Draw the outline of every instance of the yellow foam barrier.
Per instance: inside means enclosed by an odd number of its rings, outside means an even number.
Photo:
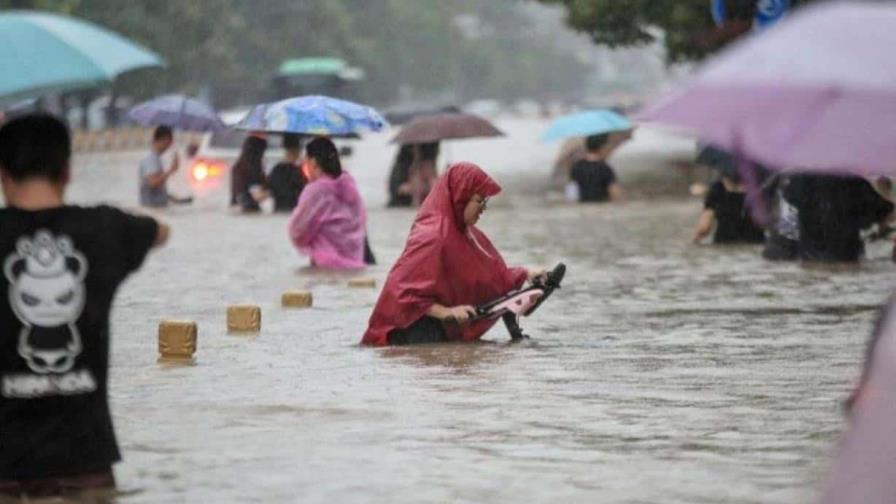
[[[353,288],[376,288],[376,280],[371,277],[365,277],[363,278],[357,278],[349,280],[347,286]]]
[[[197,345],[198,330],[196,322],[188,321],[167,320],[161,322],[159,326],[158,343],[158,348],[160,355],[158,362],[173,362],[180,363],[193,361],[193,356],[196,351]]]
[[[261,328],[261,307],[254,305],[234,305],[227,308],[227,330],[233,332],[258,332]]]
[[[313,302],[312,293],[307,291],[289,291],[282,294],[281,303],[283,307],[294,308],[306,308],[311,307]]]

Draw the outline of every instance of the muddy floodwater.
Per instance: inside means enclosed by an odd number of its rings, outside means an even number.
[[[500,123],[512,136],[492,142],[458,142],[445,152],[454,160],[480,161],[507,189],[490,204],[481,225],[511,264],[551,266],[562,260],[569,266],[564,288],[522,325],[533,340],[512,346],[502,326],[487,334],[488,344],[372,349],[357,346],[379,290],[346,288],[349,276],[311,271],[286,241],[284,216],[236,216],[224,210],[224,193],[208,193],[194,206],[157,214],[174,228],[170,246],[151,255],[141,271],[121,288],[113,315],[111,404],[124,461],[116,466],[122,502],[489,503],[523,502],[606,503],[792,503],[812,501],[844,424],[840,405],[859,370],[864,344],[878,306],[888,297],[896,279],[886,244],[872,244],[862,267],[836,270],[763,262],[756,247],[713,248],[687,244],[701,203],[685,197],[630,201],[619,206],[575,206],[542,195],[554,147],[536,141],[542,122]],[[359,180],[370,211],[369,234],[380,264],[366,272],[381,284],[402,247],[414,213],[383,209],[385,179],[393,151],[386,135],[373,135],[358,143],[348,165]],[[78,157],[71,195],[75,202],[111,201],[131,208],[136,201],[136,153]],[[168,367],[157,364],[156,324],[166,318],[195,320],[199,325],[199,349],[194,366]],[[225,308],[236,303],[257,303],[263,310],[262,332],[251,336],[226,334]],[[280,293],[295,288],[313,290],[314,308],[289,311],[279,308]]]

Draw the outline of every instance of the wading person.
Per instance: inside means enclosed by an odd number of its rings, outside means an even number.
[[[231,192],[230,205],[238,207],[242,212],[252,213],[261,211],[259,204],[267,198],[266,181],[263,164],[263,160],[267,145],[267,141],[261,134],[253,133],[245,139],[239,156],[231,170]]]
[[[137,217],[108,206],[86,207],[66,205],[63,198],[70,175],[70,136],[64,124],[48,115],[31,115],[15,119],[0,127],[0,180],[7,207],[0,209],[0,373],[0,495],[54,495],[94,488],[115,487],[112,464],[120,460],[107,398],[110,332],[109,316],[116,290],[128,275],[139,268],[150,249],[166,242],[169,228],[148,217]]]
[[[431,190],[438,176],[436,165],[440,150],[439,142],[433,142],[417,145],[415,151],[415,157],[413,162],[409,169],[409,175],[408,182],[412,200],[412,204],[416,207],[420,206]]]
[[[316,138],[306,145],[305,171],[308,175],[309,182],[302,192],[297,206],[289,219],[288,230],[291,241],[299,252],[310,257],[313,265],[318,267],[342,269],[362,268],[373,261],[372,252],[365,262],[366,226],[366,211],[353,177],[342,168],[338,152],[332,141],[326,138]]]
[[[623,193],[619,185],[614,171],[605,160],[615,146],[608,142],[610,135],[606,134],[588,136],[585,140],[586,153],[584,158],[573,164],[570,173],[570,180],[576,185],[579,201],[585,203],[597,202],[618,201],[622,200]]]
[[[486,208],[488,198],[500,193],[501,187],[476,165],[469,163],[458,163],[449,168],[439,180],[419,211],[402,254],[393,267],[371,316],[361,343],[371,345],[406,344],[477,340],[494,324],[494,320],[471,321],[475,314],[474,306],[487,302],[522,286],[527,279],[533,279],[544,272],[509,267],[484,233],[474,226]]]
[[[410,168],[414,160],[415,144],[402,144],[397,153],[391,169],[388,187],[389,199],[387,206],[391,208],[398,207],[410,207],[413,203],[413,199],[411,195],[411,189],[409,180],[410,176]]]
[[[169,126],[158,126],[154,131],[150,151],[140,162],[139,169],[140,205],[150,207],[164,207],[168,206],[170,198],[167,188],[167,181],[179,168],[179,158],[176,152],[167,170],[163,166],[161,156],[173,145],[173,132]]]
[[[285,151],[285,159],[273,167],[268,177],[268,186],[273,199],[275,212],[291,212],[295,207],[302,190],[306,184],[304,176],[301,172],[301,137],[296,134],[283,134],[283,147]]]
[[[693,238],[693,243],[698,243],[715,230],[713,240],[714,244],[745,244],[762,243],[765,238],[763,230],[756,225],[751,218],[749,209],[746,204],[746,196],[744,188],[735,170],[729,173],[724,173],[719,180],[712,184],[706,196],[704,203],[704,209],[701,213]]]
[[[803,175],[792,176],[785,192],[787,199],[798,208],[799,230],[798,257],[806,261],[829,262],[857,262],[863,257],[865,248],[859,232],[878,223],[885,225],[892,218],[894,205],[878,193],[868,181],[859,177],[834,175]]]

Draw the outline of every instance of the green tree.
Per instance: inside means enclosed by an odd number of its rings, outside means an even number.
[[[135,40],[163,56],[169,65],[163,70],[144,70],[123,76],[115,86],[122,92],[140,98],[166,91],[193,93],[210,86],[219,107],[265,99],[269,79],[284,59],[312,56],[337,56],[365,69],[368,77],[363,86],[364,98],[374,103],[388,103],[398,95],[401,88],[412,89],[420,95],[452,95],[462,98],[490,97],[510,99],[549,93],[574,94],[585,86],[584,80],[574,77],[587,72],[587,67],[552,42],[551,37],[531,37],[532,20],[520,14],[517,0],[275,0],[0,0],[0,8],[24,8],[48,10],[73,15],[99,24]],[[458,22],[459,16],[472,16],[488,28],[481,36],[471,37]]]
[[[595,43],[613,47],[649,44],[661,38],[665,46],[668,62],[677,62],[702,58],[750,29],[755,4],[757,0],[728,0],[727,5],[731,19],[727,26],[720,28],[716,27],[710,13],[710,0],[539,0],[544,3],[563,5],[567,11],[567,24],[576,30],[588,34]],[[817,0],[791,0],[791,4],[796,8]]]

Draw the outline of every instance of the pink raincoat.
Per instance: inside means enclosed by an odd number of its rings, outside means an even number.
[[[344,170],[338,178],[332,178],[325,175],[305,187],[289,220],[288,229],[290,239],[299,252],[310,257],[314,266],[329,268],[342,269],[364,268],[364,240],[366,232],[366,212],[354,179]]]

